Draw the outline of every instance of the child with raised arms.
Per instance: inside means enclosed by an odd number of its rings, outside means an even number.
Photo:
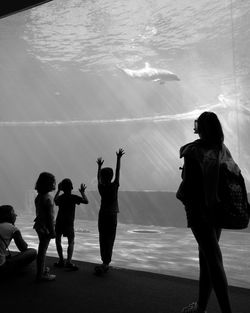
[[[109,167],[102,168],[104,161],[101,157],[97,159],[98,170],[97,172],[98,188],[101,198],[101,203],[98,218],[99,242],[102,265],[95,267],[95,271],[98,275],[108,271],[110,262],[111,262],[114,242],[115,241],[117,224],[117,215],[119,211],[118,200],[118,194],[120,171],[120,166],[121,158],[125,153],[123,149],[119,149],[116,153],[117,159],[116,165],[115,178],[112,183],[113,175],[113,169]]]

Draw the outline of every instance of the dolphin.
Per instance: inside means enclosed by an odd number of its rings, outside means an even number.
[[[126,68],[120,68],[122,71],[132,78],[135,78],[143,80],[149,81],[160,82],[158,83],[163,84],[167,81],[180,81],[180,80],[177,75],[171,72],[164,69],[159,69],[151,67],[149,63],[147,62],[146,61],[145,66],[146,67],[136,70],[134,70]]]

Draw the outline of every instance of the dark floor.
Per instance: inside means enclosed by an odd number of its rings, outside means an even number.
[[[48,257],[47,263],[57,275],[56,281],[52,282],[37,283],[34,281],[35,273],[35,263],[29,269],[15,277],[10,276],[6,277],[1,277],[0,283],[1,313],[79,313],[155,313],[179,313],[182,307],[196,299],[197,291],[197,281],[181,278],[118,268],[114,268],[102,277],[93,276],[93,269],[95,264],[76,261],[80,268],[78,272],[68,272],[64,269],[53,269],[54,258]],[[230,295],[234,313],[250,313],[250,290],[236,287],[230,287]],[[215,313],[220,312],[215,296],[212,294],[208,309],[208,313]]]

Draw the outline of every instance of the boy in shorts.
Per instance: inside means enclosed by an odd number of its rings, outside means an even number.
[[[59,257],[59,261],[54,264],[54,266],[59,267],[64,267],[68,268],[72,270],[78,270],[78,268],[75,264],[71,262],[73,254],[75,233],[74,231],[75,207],[81,203],[88,204],[88,200],[85,194],[86,186],[85,184],[81,184],[79,191],[82,195],[80,196],[72,194],[73,186],[72,182],[69,178],[65,178],[58,185],[58,190],[56,194],[54,199],[55,205],[59,207],[58,214],[57,214],[55,230],[56,232],[56,244],[57,250]],[[67,256],[66,262],[64,261],[62,245],[61,244],[61,236],[67,237],[68,241]],[[59,195],[62,190],[63,194]]]

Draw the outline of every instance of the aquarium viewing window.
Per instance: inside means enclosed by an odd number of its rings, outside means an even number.
[[[99,260],[96,223],[100,199],[97,193],[96,158],[102,156],[106,165],[114,167],[116,158],[115,152],[122,146],[126,153],[122,160],[119,197],[121,201],[120,224],[118,233],[116,262],[118,266],[135,267],[139,264],[145,264],[144,269],[185,276],[193,271],[193,278],[197,274],[191,265],[198,262],[195,242],[186,226],[185,215],[182,205],[174,198],[180,181],[180,169],[182,161],[179,157],[179,147],[198,137],[193,131],[194,120],[204,111],[214,111],[221,120],[225,135],[225,143],[242,170],[248,190],[250,189],[250,146],[249,142],[250,120],[249,86],[250,6],[247,1],[194,0],[190,1],[151,0],[105,1],[54,0],[0,19],[0,92],[1,98],[0,141],[2,145],[0,161],[1,176],[0,185],[1,202],[13,204],[20,217],[20,223],[27,228],[26,236],[36,245],[36,238],[31,226],[34,215],[34,185],[39,173],[46,170],[53,173],[59,181],[66,177],[72,178],[76,194],[81,183],[85,183],[91,200],[88,206],[80,206],[77,212],[77,226],[78,248],[75,256],[80,259],[84,250],[90,261]],[[243,249],[242,254],[227,254],[225,264],[232,273],[231,278],[235,284],[244,285],[250,284],[230,267],[231,258],[240,269],[246,257],[250,257],[246,243],[250,236],[248,231],[239,233],[225,232],[225,247],[241,241]],[[190,245],[195,251],[191,256],[185,255],[185,251]],[[158,263],[160,252],[165,249],[166,253]],[[134,252],[127,258],[129,249]],[[146,240],[148,248],[143,250]]]

